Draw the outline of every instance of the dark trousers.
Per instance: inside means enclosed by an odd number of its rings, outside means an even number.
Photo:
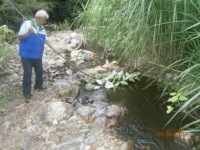
[[[38,59],[21,58],[22,63],[24,72],[23,77],[23,95],[26,96],[31,94],[31,82],[32,72],[32,68],[34,68],[35,74],[35,83],[34,88],[41,88],[43,84],[43,69],[42,58]]]

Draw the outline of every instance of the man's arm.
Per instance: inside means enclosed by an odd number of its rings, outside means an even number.
[[[26,38],[26,36],[27,38],[29,34],[34,33],[34,29],[31,27],[29,27],[28,32],[18,35],[18,39],[21,40]]]
[[[59,52],[57,51],[49,40],[46,40],[45,44],[49,46],[56,54],[59,54]]]

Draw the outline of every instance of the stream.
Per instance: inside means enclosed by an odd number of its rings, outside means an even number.
[[[148,89],[143,90],[144,87],[148,85],[148,77],[142,77],[141,80],[136,83],[126,86],[122,86],[118,89],[114,90],[113,89],[109,90],[97,90],[93,92],[82,89],[79,97],[87,96],[91,98],[95,96],[95,99],[101,100],[103,99],[107,100],[107,103],[117,104],[118,105],[127,108],[128,114],[118,118],[117,122],[119,123],[115,126],[115,130],[116,130],[120,138],[124,140],[133,140],[135,144],[136,149],[139,150],[149,149],[152,150],[188,150],[187,148],[175,142],[173,136],[166,134],[170,133],[173,134],[178,131],[179,124],[179,120],[174,120],[165,128],[163,128],[172,115],[166,114],[166,105],[162,105],[163,101],[167,101],[167,99],[159,99],[162,91],[158,89],[158,85],[154,84],[147,88]],[[100,53],[103,51],[99,48],[87,47],[87,49],[94,52]]]
[[[146,82],[147,78],[142,78],[140,82],[128,86],[122,87],[115,91],[108,91],[107,96],[110,102],[120,105],[128,109],[128,114],[118,119],[118,124],[115,128],[121,138],[125,140],[131,140],[135,141],[135,145],[138,150],[150,147],[151,150],[186,150],[188,149],[175,142],[173,136],[169,135],[169,133],[174,134],[177,130],[179,125],[179,121],[177,120],[172,121],[166,128],[163,128],[171,116],[171,115],[166,114],[166,105],[161,105],[163,100],[164,99],[157,99],[160,97],[161,93],[155,84],[144,90],[143,89],[148,83]]]

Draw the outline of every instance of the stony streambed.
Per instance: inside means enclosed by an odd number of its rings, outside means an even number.
[[[0,149],[5,150],[14,150],[18,149],[31,150],[50,149],[65,150],[91,150],[95,149],[100,150],[118,150],[124,150],[131,146],[133,150],[133,142],[128,140],[128,142],[120,140],[111,127],[115,125],[117,117],[125,113],[125,108],[115,105],[111,105],[98,99],[98,97],[93,97],[92,102],[88,105],[78,101],[74,103],[75,99],[78,95],[81,82],[80,80],[71,68],[65,67],[65,60],[60,56],[53,53],[53,51],[46,47],[43,59],[45,84],[48,86],[47,90],[43,91],[38,91],[32,90],[34,97],[32,98],[30,103],[25,103],[22,93],[22,70],[21,61],[18,55],[18,45],[11,46],[12,55],[11,59],[7,61],[6,69],[0,78],[1,82],[0,88],[2,93],[8,93],[1,98],[8,98],[9,95],[13,95],[10,101],[6,101],[6,104],[0,108]],[[71,32],[63,33],[55,33],[49,37],[64,58],[66,51],[71,51],[76,41],[70,43],[65,41],[72,38],[75,33]],[[34,73],[33,71],[32,81],[34,86]],[[62,68],[59,70],[56,68]],[[66,103],[67,100],[70,103]]]

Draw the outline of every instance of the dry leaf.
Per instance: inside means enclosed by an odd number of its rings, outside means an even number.
[[[19,106],[14,107],[17,109],[22,109],[20,108],[24,107],[24,104],[22,104]]]

